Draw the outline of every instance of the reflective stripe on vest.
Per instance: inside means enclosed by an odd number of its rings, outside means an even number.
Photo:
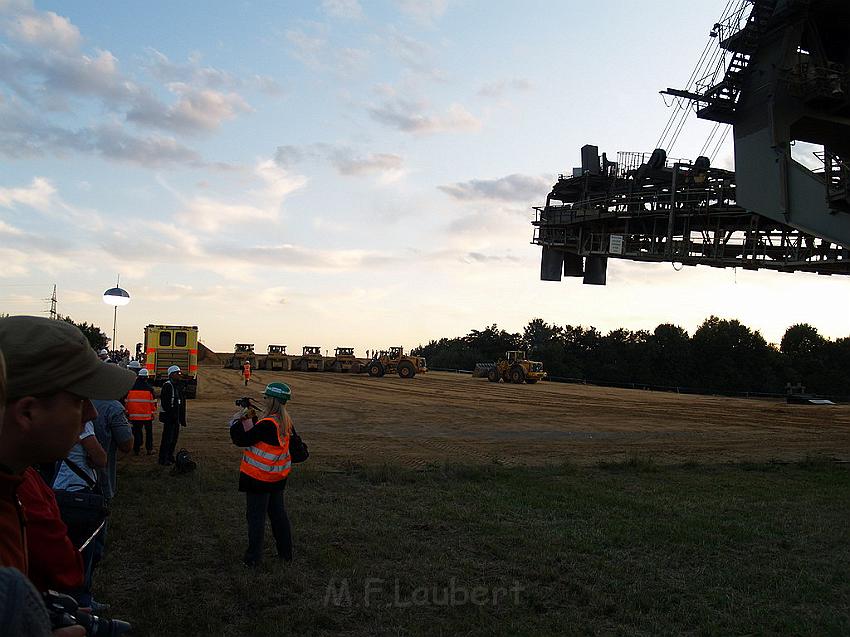
[[[265,421],[272,422],[275,426],[278,442],[277,446],[262,442],[258,442],[244,450],[240,468],[241,472],[255,479],[265,482],[276,482],[286,478],[291,469],[291,461],[289,451],[289,432],[292,426],[288,414],[284,414],[284,430],[278,417],[270,416],[258,421],[257,425]]]
[[[145,390],[131,390],[128,394],[125,404],[129,420],[152,420],[155,409],[156,402],[151,391]]]

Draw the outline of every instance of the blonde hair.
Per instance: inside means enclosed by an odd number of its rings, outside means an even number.
[[[286,404],[287,401],[282,401],[278,398],[271,396],[265,396],[266,400],[271,402],[266,407],[264,417],[267,417],[273,415],[280,415],[281,417],[285,414]],[[285,433],[288,435],[292,433],[287,423],[284,418]]]
[[[282,405],[280,401],[276,398],[272,396],[264,396],[266,402],[264,415],[268,416],[273,414],[282,413]]]

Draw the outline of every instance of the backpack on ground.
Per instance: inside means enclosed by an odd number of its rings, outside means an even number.
[[[172,471],[173,474],[185,474],[193,472],[197,468],[197,463],[192,458],[190,453],[187,449],[183,448],[178,451],[175,457],[174,465]]]

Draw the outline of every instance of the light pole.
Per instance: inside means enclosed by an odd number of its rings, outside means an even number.
[[[119,273],[115,288],[107,289],[103,294],[103,299],[104,303],[114,306],[113,329],[113,338],[112,340],[113,352],[115,351],[117,322],[117,310],[119,306],[123,306],[129,303],[130,299],[129,293],[125,290],[119,287],[120,279]]]

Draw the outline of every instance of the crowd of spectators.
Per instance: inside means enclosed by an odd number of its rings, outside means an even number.
[[[67,526],[56,494],[84,494],[107,507],[117,492],[117,464],[119,456],[132,450],[134,438],[123,401],[137,382],[138,365],[130,366],[129,350],[96,353],[78,328],[66,322],[37,317],[15,316],[0,319],[0,625],[18,635],[85,635],[85,629],[80,626],[55,627],[40,594],[52,590],[72,596],[84,612],[104,613],[109,607],[92,598],[93,574],[105,551],[108,525],[105,516],[90,534],[69,521]]]

